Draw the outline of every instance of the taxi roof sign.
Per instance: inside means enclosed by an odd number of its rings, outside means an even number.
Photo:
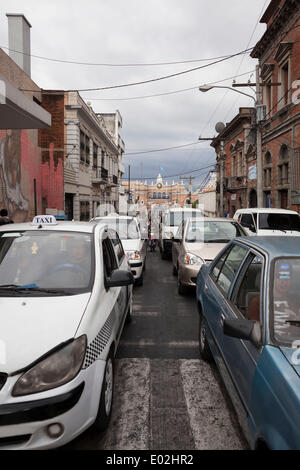
[[[48,225],[58,225],[58,223],[56,219],[53,215],[42,215],[34,217],[32,224],[33,226]]]

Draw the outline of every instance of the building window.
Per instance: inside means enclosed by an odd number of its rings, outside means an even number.
[[[264,185],[265,187],[269,187],[273,184],[271,182],[272,180],[272,170],[271,168],[268,168],[264,169]]]
[[[235,177],[236,175],[236,156],[233,156],[232,159],[232,177]]]
[[[282,144],[279,155],[278,176],[278,185],[284,185],[288,184],[289,180],[289,151],[287,146]]]
[[[265,165],[268,165],[272,163],[272,156],[270,152],[268,152],[265,154],[265,158],[264,161]]]
[[[94,142],[93,145],[93,167],[96,168],[97,168],[98,164],[98,147]]]
[[[237,176],[242,176],[242,167],[243,153],[241,152],[239,152],[238,159]]]
[[[81,162],[89,165],[90,161],[90,140],[88,136],[82,131],[80,131],[80,160]]]
[[[90,219],[90,205],[89,201],[80,201],[80,221],[89,221]]]
[[[289,63],[288,61],[280,68],[281,86],[281,87],[282,106],[288,104],[289,100]]]

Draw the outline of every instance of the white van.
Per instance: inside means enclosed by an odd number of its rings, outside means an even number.
[[[68,222],[57,223],[53,216],[38,216],[33,223],[7,225],[0,228],[0,436],[0,449],[47,449],[59,447],[72,440],[92,425],[98,431],[104,431],[108,425],[112,409],[114,377],[114,359],[125,321],[130,318],[132,303],[132,285],[134,281],[118,235],[103,224]]]
[[[183,221],[192,218],[203,217],[204,215],[202,210],[190,208],[184,208],[178,207],[176,208],[171,208],[163,213],[161,222],[160,227],[160,232],[159,247],[162,259],[165,259],[172,254],[172,240],[179,227]]]
[[[246,231],[248,235],[269,236],[281,235],[300,236],[300,217],[297,212],[283,209],[255,208],[250,208],[248,209],[240,209],[235,212],[234,219],[236,220],[241,224]]]

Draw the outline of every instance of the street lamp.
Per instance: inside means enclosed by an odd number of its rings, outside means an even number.
[[[256,99],[255,97],[251,95],[240,91],[228,86],[218,86],[214,85],[212,86],[206,85],[204,85],[198,88],[202,92],[206,92],[214,88],[228,89],[232,91],[234,91],[241,94],[246,96],[249,97],[254,100],[254,103],[256,103]]]
[[[202,92],[206,92],[214,88],[228,89],[253,99],[256,111],[256,120],[257,128],[256,135],[257,141],[256,139],[257,155],[257,205],[259,209],[263,206],[262,187],[262,141],[261,130],[259,124],[260,118],[258,113],[259,111],[258,97],[259,95],[259,86],[257,92],[257,99],[253,96],[246,93],[240,91],[234,88],[227,86],[208,85],[204,85],[198,88]]]

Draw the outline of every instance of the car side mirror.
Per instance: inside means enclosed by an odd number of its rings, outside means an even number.
[[[122,270],[114,270],[111,275],[106,281],[106,287],[109,288],[116,287],[120,287],[132,285],[134,284],[134,278],[131,272]]]
[[[257,322],[245,319],[235,319],[231,320],[224,320],[223,330],[224,334],[231,337],[248,340],[252,342],[257,347],[261,345],[262,336],[261,327],[259,323]]]

